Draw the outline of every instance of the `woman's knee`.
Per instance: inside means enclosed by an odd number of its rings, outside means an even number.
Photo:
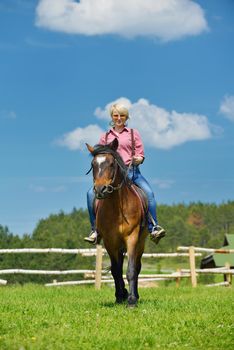
[[[154,194],[152,189],[148,182],[142,177],[140,178],[139,178],[137,182],[136,182],[138,186],[142,188],[147,195],[147,196],[152,197],[154,197]]]

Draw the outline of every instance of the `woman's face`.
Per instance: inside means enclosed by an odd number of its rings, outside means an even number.
[[[127,119],[127,116],[118,112],[117,110],[114,110],[112,114],[112,120],[114,124],[114,126],[117,126],[119,128],[124,127]]]

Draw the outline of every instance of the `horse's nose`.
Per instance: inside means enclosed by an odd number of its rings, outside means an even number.
[[[107,189],[106,185],[97,185],[99,186],[95,186],[94,188],[95,194],[96,192],[97,197],[101,198],[104,197],[105,191],[106,193],[106,187]]]

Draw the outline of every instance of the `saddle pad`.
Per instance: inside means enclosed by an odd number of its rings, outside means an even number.
[[[145,193],[141,188],[134,184],[133,185],[132,183],[131,188],[138,197],[140,201],[141,205],[142,213],[144,217],[148,211],[148,201],[147,197]]]

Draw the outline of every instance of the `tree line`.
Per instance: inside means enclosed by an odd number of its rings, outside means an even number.
[[[218,205],[212,203],[207,204],[199,202],[187,204],[159,205],[157,210],[161,225],[166,229],[167,233],[166,237],[159,242],[161,243],[157,246],[148,239],[146,241],[145,252],[174,252],[179,245],[183,245],[187,246],[191,245],[212,248],[220,248],[223,244],[225,233],[234,233],[234,201],[229,201]],[[74,208],[71,213],[65,214],[62,210],[57,214],[52,214],[48,217],[39,221],[31,235],[27,234],[21,236],[11,233],[7,227],[0,226],[0,249],[21,248],[90,248],[89,244],[84,242],[83,238],[90,233],[90,227],[87,210]],[[0,254],[0,269],[20,268],[31,269],[59,270],[73,269],[94,268],[95,263],[94,257],[84,258],[79,255],[45,254]],[[17,282],[21,283],[31,281],[40,283],[50,281],[53,277],[49,276],[25,275],[2,275],[2,278],[6,277],[9,282]],[[61,276],[62,280],[69,279],[77,279],[77,276]]]

